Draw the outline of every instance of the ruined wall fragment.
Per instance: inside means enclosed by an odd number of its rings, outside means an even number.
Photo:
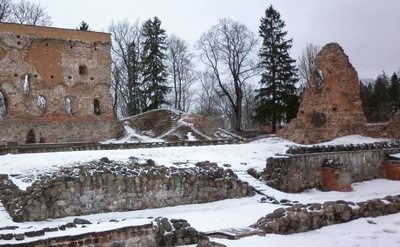
[[[299,143],[317,143],[331,140],[341,136],[363,132],[366,122],[366,118],[363,112],[360,91],[358,76],[356,71],[349,61],[347,56],[338,43],[329,43],[317,55],[315,61],[315,69],[310,80],[307,84],[302,99],[297,117],[291,121],[289,125],[278,134],[281,137],[289,139]]]
[[[111,43],[110,34],[84,31],[32,26],[4,23],[0,23],[0,91],[3,99],[2,113],[0,117],[0,134],[3,139],[25,143],[26,133],[31,129],[46,142],[56,142],[62,139],[72,141],[96,141],[105,137],[94,134],[88,137],[87,132],[98,132],[100,123],[109,138],[114,138],[118,135],[115,116],[113,112],[110,91],[111,83],[110,79],[111,57],[110,53]],[[60,122],[79,126],[77,138],[70,139],[71,134],[68,130],[59,128]],[[101,103],[97,115],[94,109],[94,101]]]

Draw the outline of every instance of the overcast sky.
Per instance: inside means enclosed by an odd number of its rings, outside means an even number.
[[[76,28],[83,19],[96,31],[106,31],[112,20],[117,22],[126,18],[133,23],[138,19],[142,22],[157,15],[162,22],[162,26],[168,34],[175,34],[194,46],[200,35],[218,23],[219,19],[227,17],[244,24],[251,30],[258,35],[258,28],[260,24],[260,19],[265,16],[265,10],[271,4],[281,15],[286,24],[287,38],[293,38],[292,58],[298,59],[307,43],[312,43],[322,46],[331,42],[338,42],[343,48],[361,78],[374,78],[384,70],[389,75],[400,70],[400,0],[111,0],[70,0],[66,1],[52,0],[29,0],[46,8],[47,13],[51,16],[55,27],[68,28]]]

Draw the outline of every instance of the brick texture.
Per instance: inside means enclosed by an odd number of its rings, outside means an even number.
[[[331,140],[341,136],[363,132],[365,128],[366,119],[362,109],[358,77],[357,73],[339,44],[335,43],[329,43],[317,55],[315,61],[315,69],[311,79],[307,84],[299,110],[297,117],[291,121],[288,127],[279,132],[279,136],[292,140],[299,143],[316,143]]]
[[[25,143],[27,132],[31,129],[46,142],[71,141],[96,141],[106,138],[117,138],[119,128],[112,107],[112,98],[110,94],[111,42],[110,34],[84,31],[32,26],[4,23],[0,23],[0,91],[4,99],[3,108],[7,110],[0,119],[0,134],[4,140]],[[46,102],[44,107],[40,108],[37,103],[40,97],[44,98]],[[71,133],[67,126],[74,126],[75,133]],[[101,128],[108,132],[97,135]]]

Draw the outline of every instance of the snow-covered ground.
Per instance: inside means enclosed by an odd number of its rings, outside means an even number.
[[[381,179],[353,184],[353,192],[322,192],[314,189],[300,194],[288,194],[270,188],[247,175],[245,171],[250,168],[260,171],[264,168],[266,159],[277,154],[283,154],[290,146],[295,144],[287,140],[271,137],[245,144],[217,146],[187,147],[177,147],[150,149],[91,151],[52,153],[8,155],[0,156],[0,173],[13,175],[12,179],[20,188],[24,189],[39,176],[56,171],[59,167],[72,165],[107,157],[111,160],[126,162],[133,156],[141,160],[153,159],[158,165],[186,167],[193,165],[197,162],[207,160],[217,163],[221,166],[229,164],[241,178],[265,193],[279,199],[297,200],[303,203],[312,202],[321,202],[342,199],[354,202],[400,194],[400,181],[393,181]],[[259,203],[262,196],[257,195],[249,198],[233,199],[210,203],[126,212],[91,215],[81,217],[100,224],[92,224],[85,228],[71,229],[46,234],[45,238],[65,234],[71,235],[76,232],[91,231],[98,231],[130,225],[138,225],[150,222],[152,217],[162,216],[170,218],[180,218],[187,219],[192,226],[200,231],[208,231],[236,227],[244,227],[253,224],[261,217],[281,206],[265,203]],[[286,236],[269,234],[264,237],[250,237],[237,240],[230,240],[212,239],[228,246],[365,246],[400,246],[400,214],[396,214],[372,219],[368,218],[357,220],[349,223],[326,227],[314,231]],[[47,227],[58,226],[72,221],[74,217],[48,220],[43,222],[37,222],[17,223],[13,222],[0,205],[0,228],[6,226],[20,226],[15,232],[20,232]],[[336,144],[361,143],[377,142],[381,140],[357,136],[347,136],[322,145]],[[14,242],[0,240],[0,245]],[[23,241],[33,240],[37,238],[27,238]],[[115,218],[118,222],[107,222]],[[375,224],[367,223],[371,219]]]
[[[146,142],[164,142],[164,140],[163,139],[148,137],[150,136],[141,135],[136,132],[136,130],[126,125],[124,125],[125,133],[125,137],[121,139],[113,139],[102,142],[103,144],[114,143],[127,143]]]

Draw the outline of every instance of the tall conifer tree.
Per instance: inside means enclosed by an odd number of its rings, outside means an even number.
[[[391,115],[391,110],[389,89],[390,83],[389,79],[386,73],[383,71],[382,75],[378,75],[377,79],[375,80],[374,89],[374,93],[373,91],[371,102],[374,108],[373,112],[372,113],[372,121],[377,122],[384,122],[388,121]]]
[[[389,97],[391,108],[391,115],[395,113],[400,110],[400,80],[395,72],[393,74],[390,79],[389,93]]]
[[[285,24],[280,15],[271,5],[265,12],[265,16],[261,20],[261,24],[259,28],[259,33],[263,40],[262,46],[259,53],[261,59],[260,66],[262,73],[262,77],[260,83],[260,88],[256,90],[257,106],[255,110],[255,118],[261,124],[268,124],[272,125],[272,132],[276,132],[276,123],[288,122],[296,116],[299,105],[299,97],[296,91],[295,83],[299,80],[296,76],[297,70],[295,66],[295,60],[290,57],[289,51],[292,46],[292,39],[284,39],[288,32],[284,30]]]
[[[143,24],[142,33],[144,39],[143,44],[142,64],[143,72],[143,85],[145,88],[145,92],[147,96],[148,103],[144,110],[145,111],[154,109],[158,109],[161,105],[166,103],[166,95],[170,89],[167,85],[167,75],[165,63],[165,55],[167,48],[165,30],[161,28],[161,20],[156,17],[152,20],[150,19]]]

